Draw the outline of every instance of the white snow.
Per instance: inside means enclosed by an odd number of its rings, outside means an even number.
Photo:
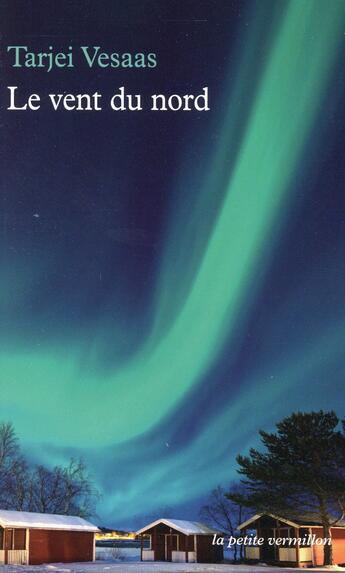
[[[143,528],[138,531],[137,530],[137,534],[144,533],[144,532],[161,523],[178,531],[187,535],[201,534],[202,535],[209,535],[219,533],[215,530],[210,528],[206,525],[202,523],[198,522],[181,520],[171,519],[166,519],[162,518],[155,521],[149,524]]]
[[[94,525],[82,518],[75,516],[58,515],[28,512],[0,510],[0,525],[5,528],[6,527],[40,528],[45,529],[76,531],[98,532],[100,530]]]
[[[107,573],[192,573],[196,572],[201,573],[255,573],[258,571],[265,573],[281,573],[288,572],[295,573],[299,570],[295,568],[272,567],[256,565],[251,566],[247,565],[207,564],[178,564],[157,562],[155,563],[150,563],[130,562],[132,563],[120,562],[117,563],[100,561],[92,563],[56,564],[52,565],[30,566],[16,566],[6,565],[0,567],[1,573]],[[329,571],[329,569],[315,568],[312,572],[323,571]],[[332,571],[345,571],[345,568],[333,568]]]

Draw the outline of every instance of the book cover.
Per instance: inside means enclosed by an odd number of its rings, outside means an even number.
[[[344,416],[344,194],[345,159],[344,68],[345,1],[339,0],[60,0],[1,0],[1,92],[0,427],[0,542],[0,563],[109,560],[123,572],[125,560],[140,561],[214,562],[239,560],[294,566],[345,564],[345,439],[341,423]],[[78,517],[90,523],[88,533],[97,547],[90,548],[73,520]],[[55,515],[65,515],[65,549],[58,550],[60,539]],[[56,537],[35,538],[42,522]],[[279,537],[299,539],[299,545],[279,546]],[[23,517],[23,513],[51,515],[51,521]],[[263,542],[251,547],[248,540],[261,531]],[[19,511],[16,518],[3,517],[1,511]]]

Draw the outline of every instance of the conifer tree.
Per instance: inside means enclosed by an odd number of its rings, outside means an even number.
[[[320,412],[294,413],[277,424],[277,432],[270,433],[263,431],[259,432],[263,448],[259,450],[251,448],[248,456],[238,455],[237,460],[239,467],[239,472],[243,477],[242,481],[246,487],[246,493],[241,495],[228,493],[229,498],[261,512],[269,512],[284,516],[296,517],[302,514],[315,518],[322,524],[324,537],[331,538],[331,527],[337,525],[345,516],[345,420],[341,424],[335,412]],[[324,565],[333,565],[332,545],[325,544],[324,549]]]

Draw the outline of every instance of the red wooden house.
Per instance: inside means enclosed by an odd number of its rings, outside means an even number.
[[[220,533],[199,522],[195,522],[171,519],[160,519],[140,529],[137,533],[141,540],[141,561],[161,561],[182,562],[214,563],[223,561],[223,548],[212,544],[214,534]],[[145,546],[144,539],[148,539],[148,547]]]
[[[249,561],[259,561],[287,566],[304,567],[318,566],[323,565],[324,551],[324,538],[322,526],[320,520],[311,515],[300,515],[289,518],[266,513],[255,515],[240,525],[239,528],[244,535],[255,530],[256,537],[263,540],[262,544],[253,546],[245,545],[245,558]],[[345,563],[345,521],[341,521],[331,529],[334,563],[339,565]],[[281,539],[287,540],[282,544]],[[274,543],[269,540],[273,539]],[[299,544],[296,540],[300,540]]]
[[[90,561],[95,560],[95,533],[99,531],[97,527],[85,520],[79,517],[15,511],[0,510],[0,564],[37,564],[57,562],[67,562]]]

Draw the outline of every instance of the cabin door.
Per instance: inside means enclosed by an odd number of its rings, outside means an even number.
[[[4,548],[5,552],[4,559],[6,565],[8,562],[8,552],[12,550],[13,549],[14,531],[13,529],[6,529],[5,532]]]
[[[264,538],[264,543],[261,547],[261,560],[265,562],[271,562],[275,561],[275,544],[271,545],[269,544],[268,539],[273,539],[274,537],[274,530],[272,529],[265,529],[260,531]]]
[[[176,551],[178,546],[178,536],[175,534],[170,534],[166,536],[166,561],[172,561],[172,551]]]
[[[165,561],[166,559],[165,552],[166,554],[165,547],[165,535],[163,534],[158,534],[157,537],[156,541],[155,554],[155,560],[158,561]]]

